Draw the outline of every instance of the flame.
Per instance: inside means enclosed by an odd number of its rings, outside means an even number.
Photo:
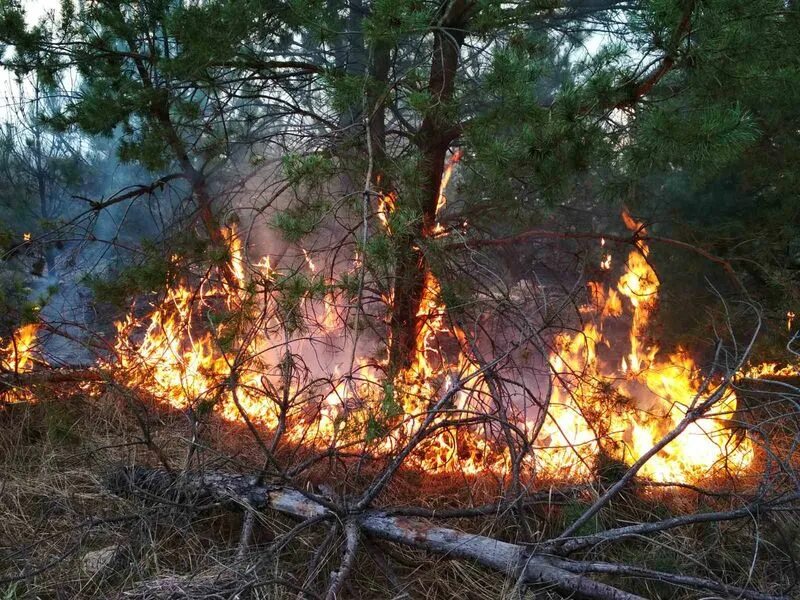
[[[123,372],[127,383],[180,410],[211,408],[228,421],[241,421],[243,411],[251,421],[267,428],[277,427],[279,419],[278,407],[268,400],[262,376],[265,372],[256,366],[235,371],[236,356],[255,356],[268,340],[253,340],[252,347],[228,347],[236,332],[222,322],[210,332],[207,323],[220,302],[228,309],[243,310],[247,303],[239,303],[238,290],[228,290],[225,283],[193,287],[185,281],[167,290],[162,300],[154,304],[147,315],[138,319],[133,311],[117,325],[116,352],[119,364],[111,365]],[[325,397],[317,404],[311,399],[292,408],[288,414],[286,436],[291,441],[321,448],[364,442],[374,454],[397,452],[423,425],[430,405],[449,391],[449,381],[458,374],[473,373],[478,369],[463,356],[453,365],[444,360],[436,344],[437,337],[447,334],[438,280],[428,272],[419,313],[423,325],[417,336],[413,363],[387,387],[376,364],[361,357],[353,373],[332,375]],[[426,471],[457,471],[469,474],[508,466],[508,454],[498,450],[478,432],[444,424],[444,419],[463,418],[469,403],[469,393],[460,391],[453,396],[447,412],[431,424],[436,434],[424,441],[410,459],[413,464]],[[332,332],[340,327],[333,291],[325,294],[325,328]],[[232,263],[232,272],[244,278],[244,258],[234,230],[228,234],[231,261],[241,261],[241,268]],[[267,256],[255,266],[270,279],[276,274]],[[288,391],[293,398],[298,389]]]
[[[383,227],[388,231],[390,231],[389,216],[395,209],[397,197],[393,191],[385,194],[381,193],[379,196],[379,202],[377,215]]]
[[[787,331],[791,331],[794,319],[795,319],[796,315],[793,311],[787,311],[786,315],[787,321]]]
[[[625,225],[630,231],[637,232],[644,232],[643,223],[635,220],[630,214],[626,207],[621,211],[621,217]]]
[[[36,353],[37,337],[39,324],[27,324],[14,331],[11,338],[5,345],[0,338],[0,373],[11,373],[18,374],[32,371],[36,362]],[[34,395],[28,389],[10,387],[8,391],[0,389],[0,400],[16,402],[31,402],[35,400]]]
[[[23,241],[28,242],[31,240],[31,233],[27,232],[26,232],[24,233],[23,234]]]
[[[274,276],[274,271],[271,264],[271,257],[268,255],[264,255],[260,260],[253,264],[254,268],[263,273],[266,278],[270,279]]]
[[[558,336],[550,361],[553,393],[536,437],[532,466],[550,478],[584,478],[593,475],[601,454],[630,465],[677,425],[700,395],[699,372],[690,357],[681,351],[660,359],[658,346],[647,339],[650,319],[657,307],[659,280],[647,260],[649,249],[640,239],[624,264],[624,271],[614,288],[593,281],[589,286],[590,303],[581,311],[590,317],[579,333]],[[410,457],[410,462],[426,472],[507,473],[511,464],[509,452],[492,442],[488,425],[459,426],[457,421],[481,413],[481,401],[492,397],[487,383],[478,377],[480,368],[467,349],[466,336],[457,327],[446,324],[439,280],[428,270],[417,315],[420,324],[410,365],[389,382],[382,379],[380,365],[360,357],[352,373],[334,373],[320,402],[297,406],[287,415],[286,436],[294,442],[326,448],[359,444],[372,454],[392,454],[404,446],[426,422],[431,407],[439,401],[448,401],[429,423],[432,431]],[[224,323],[209,331],[203,324],[202,313],[211,311],[220,296],[228,308],[241,308],[239,290],[225,289],[225,283],[196,290],[184,283],[170,289],[144,320],[130,316],[118,326],[117,353],[132,382],[181,410],[208,402],[225,418],[240,421],[242,409],[252,420],[266,427],[276,427],[280,419],[276,407],[268,400],[260,369],[233,370],[238,355],[257,356],[259,348],[222,343],[237,333]],[[736,409],[736,398],[731,392],[719,401],[714,412],[695,422],[642,469],[641,475],[658,480],[693,480],[723,466],[736,470],[747,467],[754,455],[749,440],[732,435],[726,420]],[[605,333],[607,323],[631,321],[623,358],[614,362],[604,357],[613,345]],[[227,234],[233,271],[245,289],[245,253],[234,229]],[[334,333],[340,326],[333,290],[326,292],[324,330]],[[380,196],[377,217],[390,234],[389,217],[396,206],[397,195],[390,193]],[[446,206],[445,189],[460,154],[455,153],[448,163],[437,201],[437,211]],[[271,280],[277,275],[267,256],[254,266]],[[447,339],[458,341],[459,354],[453,359],[441,348]],[[624,223],[638,233],[646,230],[625,212]],[[452,389],[454,380],[472,379],[469,389]],[[302,252],[311,271],[317,270],[307,251]],[[437,222],[432,235],[445,232]],[[530,430],[537,431],[537,423],[526,423]]]
[[[235,226],[224,229],[224,237],[228,245],[230,253],[230,265],[234,276],[241,288],[246,280],[244,251],[243,244]]]
[[[451,179],[455,165],[460,161],[463,155],[463,151],[461,149],[457,149],[452,155],[446,165],[442,177],[439,191],[437,199],[436,212],[438,216],[446,206],[447,200],[445,193]]]
[[[437,432],[435,436],[425,439],[411,460],[422,469],[431,472],[459,471],[470,475],[485,471],[507,472],[510,467],[509,452],[496,449],[480,430],[475,429],[442,425],[446,418],[451,419],[464,418],[469,411],[474,398],[489,393],[480,381],[468,392],[461,390],[451,393],[452,377],[466,378],[478,374],[479,367],[462,351],[455,363],[449,364],[436,343],[448,335],[462,341],[466,337],[457,327],[449,328],[445,323],[446,309],[440,299],[441,285],[432,272],[426,270],[422,296],[417,314],[421,325],[415,339],[414,353],[409,367],[401,372],[392,383],[393,400],[402,411],[403,417],[398,438],[384,444],[382,451],[392,451],[404,440],[414,435],[422,425],[432,404],[444,394],[452,396],[445,416],[438,416],[431,425]],[[436,202],[437,217],[447,204],[445,192],[451,179],[454,167],[462,157],[462,151],[458,150],[449,158],[444,170]],[[397,197],[393,192],[380,196],[378,215],[380,222],[390,233],[389,216],[396,206]],[[437,221],[428,235],[435,236],[447,233]]]
[[[325,332],[332,333],[338,330],[340,322],[340,318],[337,307],[337,297],[330,282],[328,284],[329,291],[327,291],[323,302],[324,306],[324,316],[322,325]]]
[[[312,273],[317,273],[317,267],[310,255],[308,251],[304,248],[302,248],[302,254],[303,252],[304,259],[309,268]]]
[[[33,368],[35,360],[33,351],[36,345],[39,326],[38,324],[29,324],[21,327],[14,332],[11,339],[4,346],[0,338],[0,371],[17,373],[30,372]]]
[[[144,317],[132,311],[117,326],[115,367],[128,383],[181,410],[210,408],[229,421],[242,421],[242,413],[259,426],[274,430],[285,416],[286,437],[293,442],[319,448],[359,446],[375,456],[396,454],[427,423],[432,429],[408,460],[425,472],[508,473],[511,467],[510,452],[493,441],[491,428],[471,418],[486,412],[482,405],[493,396],[469,347],[464,332],[446,321],[439,280],[427,270],[418,315],[419,324],[410,365],[387,383],[380,363],[361,356],[345,375],[338,370],[306,392],[297,382],[276,381],[260,356],[270,344],[268,327],[254,336],[242,336],[235,319],[226,319],[225,314],[247,315],[249,310],[266,310],[279,273],[267,255],[249,269],[266,281],[263,304],[254,303],[247,296],[249,274],[245,248],[235,226],[223,231],[235,285],[226,280],[191,285],[187,279],[169,287]],[[630,466],[682,421],[689,410],[707,398],[696,363],[681,348],[665,356],[647,334],[658,303],[659,279],[648,261],[649,248],[639,234],[646,234],[645,227],[626,212],[621,215],[626,226],[637,234],[636,248],[629,253],[616,284],[588,283],[589,301],[580,313],[587,318],[579,331],[558,335],[549,358],[552,394],[543,413],[515,423],[535,433],[533,456],[523,465],[551,478],[585,479],[594,476],[603,456]],[[729,392],[642,468],[639,475],[660,481],[694,481],[724,469],[737,474],[751,464],[754,454],[751,440],[733,432],[729,422],[737,409],[736,394]],[[32,370],[37,327],[31,324],[18,330],[7,345],[0,344],[0,369],[18,372]],[[324,300],[324,330],[333,334],[343,328],[332,283],[328,282]],[[380,195],[377,217],[390,234],[390,217],[399,199],[394,192]],[[437,215],[447,206],[445,191],[461,153],[456,151],[446,165],[436,204]],[[797,368],[765,363],[746,371],[751,376],[798,374]],[[274,390],[280,385],[289,385],[288,396],[299,399],[281,415]],[[605,253],[600,269],[612,270],[611,253]],[[437,221],[428,235],[446,235],[444,227]],[[318,270],[307,250],[301,250],[311,272]],[[431,419],[432,405],[448,400]],[[627,336],[610,335],[627,324]],[[468,386],[453,388],[458,381],[471,380]],[[353,264],[359,269],[362,259],[356,253]],[[794,312],[786,314],[790,329]],[[614,336],[624,340],[620,349]]]
[[[213,406],[227,418],[239,420],[241,415],[237,402],[251,418],[270,426],[277,424],[276,412],[257,392],[261,387],[259,373],[247,371],[233,380],[235,354],[249,348],[232,348],[226,352],[222,347],[229,346],[235,330],[221,318],[212,334],[203,319],[213,320],[213,315],[241,309],[239,296],[246,280],[244,251],[235,228],[229,228],[225,236],[228,243],[231,269],[239,284],[239,289],[231,290],[226,281],[195,288],[184,282],[167,289],[164,297],[144,318],[137,318],[132,310],[124,320],[116,324],[115,354],[118,362],[108,366],[123,370],[130,385],[146,391],[177,409],[198,408],[205,404]],[[271,275],[268,256],[261,268]]]
[[[422,424],[429,408],[443,394],[450,394],[453,377],[466,378],[478,373],[479,367],[462,351],[454,364],[448,364],[437,343],[443,336],[450,335],[463,340],[465,335],[457,328],[448,329],[444,321],[445,309],[439,298],[440,284],[433,274],[428,272],[426,276],[423,296],[418,312],[422,325],[415,341],[415,352],[411,366],[402,372],[394,383],[405,415],[409,416],[402,427],[406,437],[414,435]],[[431,472],[459,471],[469,475],[489,470],[500,473],[507,472],[510,467],[510,459],[507,452],[496,449],[481,430],[451,426],[439,428],[436,435],[425,440],[414,458],[421,469]],[[480,379],[470,391],[461,390],[453,392],[447,415],[437,416],[431,426],[438,427],[447,419],[464,418],[471,409],[471,405],[477,397],[488,395],[489,391]]]
[[[241,421],[243,411],[252,422],[269,429],[284,423],[286,437],[294,443],[320,448],[357,446],[374,455],[391,455],[407,444],[426,422],[432,429],[408,460],[424,472],[508,473],[512,465],[509,451],[493,441],[491,427],[473,418],[486,412],[484,406],[493,396],[462,330],[446,321],[440,283],[431,271],[425,273],[412,359],[408,367],[386,382],[381,363],[361,356],[345,375],[338,370],[310,386],[275,379],[261,357],[264,348],[271,347],[267,326],[255,336],[240,336],[236,319],[225,320],[225,313],[246,314],[253,304],[246,296],[248,272],[245,251],[234,227],[226,232],[232,273],[241,285],[232,290],[226,282],[191,285],[185,280],[170,288],[143,318],[132,312],[117,326],[115,367],[125,373],[128,383],[181,410],[210,407],[226,420]],[[517,425],[535,433],[533,456],[524,465],[550,477],[579,479],[593,477],[602,456],[631,465],[683,419],[689,409],[705,399],[697,367],[689,355],[680,349],[665,358],[648,336],[651,317],[657,308],[659,281],[648,261],[649,248],[640,238],[615,286],[589,283],[589,302],[582,312],[587,318],[579,332],[560,334],[549,358],[552,394],[544,414],[521,418]],[[734,393],[727,393],[715,406],[646,464],[639,474],[660,481],[693,481],[724,468],[737,472],[748,467],[754,457],[750,439],[733,434],[729,422],[738,405]],[[12,357],[9,348],[0,347],[4,370],[11,364],[27,369],[30,341],[19,339]],[[342,328],[332,284],[324,298],[324,330],[333,333]],[[278,273],[266,256],[251,268],[266,281],[264,297],[269,298]],[[380,195],[377,217],[387,231],[398,197],[393,193]],[[448,163],[437,200],[437,212],[446,206],[445,189],[461,153],[455,153]],[[274,391],[282,384],[292,388],[284,391],[297,400],[281,416]],[[621,349],[615,348],[608,330],[629,324]],[[641,224],[623,212],[624,223],[636,233],[646,232]],[[432,418],[429,411],[438,402],[446,402]],[[302,250],[310,270],[317,270],[308,253]],[[437,222],[431,234],[446,233]],[[470,385],[454,388],[454,382],[467,380]],[[268,299],[254,308],[266,311]]]
[[[792,364],[780,365],[775,362],[765,362],[760,364],[748,366],[743,373],[744,377],[756,379],[760,378],[779,377],[800,377],[800,365],[796,364]]]
[[[595,470],[600,453],[626,464],[632,464],[679,424],[689,410],[706,398],[699,388],[702,380],[693,359],[680,349],[665,358],[659,358],[659,347],[646,338],[650,319],[657,306],[659,281],[647,260],[648,246],[639,240],[636,250],[631,251],[615,289],[606,290],[596,282],[590,284],[591,311],[596,317],[596,322],[588,322],[578,334],[564,334],[557,339],[549,361],[553,377],[553,394],[537,442],[536,458],[539,469],[555,477],[577,478],[588,477]],[[750,440],[731,431],[728,421],[737,409],[736,396],[730,391],[722,397],[707,415],[691,424],[685,431],[645,464],[638,474],[659,481],[692,481],[722,468],[738,472],[748,467],[753,459],[753,449]],[[602,333],[611,319],[621,319],[627,313],[630,317],[627,352],[618,363],[600,356],[602,349],[612,350],[612,341]],[[627,227],[636,232],[645,232],[643,226],[624,211],[623,219]]]

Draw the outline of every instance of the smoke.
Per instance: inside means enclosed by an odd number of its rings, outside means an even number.
[[[358,358],[381,359],[378,355],[385,346],[385,304],[373,291],[363,290],[360,304],[355,293],[343,289],[342,280],[358,281],[363,267],[357,249],[356,239],[361,233],[361,217],[352,210],[349,200],[352,196],[352,185],[343,177],[329,179],[312,187],[288,185],[281,155],[275,154],[247,173],[248,163],[237,162],[237,182],[229,192],[231,210],[235,213],[250,273],[263,277],[268,263],[270,276],[275,279],[277,287],[291,288],[294,280],[312,282],[318,292],[302,301],[300,308],[302,326],[289,334],[280,333],[277,339],[269,341],[268,363],[277,364],[287,352],[303,363],[311,379],[333,379],[358,369]],[[279,225],[281,216],[305,211],[313,216],[313,229],[296,240],[289,240]]]
[[[186,194],[185,186],[171,186],[153,193],[134,196],[116,204],[113,199],[155,179],[160,176],[135,165],[121,164],[117,157],[118,139],[82,138],[80,142],[81,150],[73,159],[80,165],[80,173],[75,181],[58,181],[58,173],[48,173],[52,180],[47,199],[52,211],[43,225],[44,229],[35,241],[38,251],[47,257],[41,274],[31,279],[30,301],[43,305],[39,318],[48,325],[42,339],[42,350],[53,364],[73,365],[94,362],[103,351],[103,335],[109,333],[110,319],[104,298],[96,298],[88,282],[93,279],[112,278],[117,271],[142,259],[142,245],[146,240],[159,241],[167,233],[177,213],[179,198]]]

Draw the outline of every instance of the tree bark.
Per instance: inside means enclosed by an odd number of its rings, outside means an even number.
[[[452,141],[454,124],[450,115],[449,106],[453,98],[461,48],[465,38],[467,26],[476,4],[470,0],[444,1],[440,7],[439,18],[433,29],[433,48],[428,86],[431,107],[426,113],[414,140],[420,154],[418,169],[421,176],[421,185],[417,196],[411,195],[400,200],[405,203],[413,202],[412,208],[421,215],[410,230],[396,241],[398,250],[396,257],[394,295],[390,319],[391,337],[389,359],[390,375],[396,374],[411,365],[415,349],[415,343],[424,323],[424,315],[419,315],[427,271],[430,269],[419,243],[432,233],[436,223],[436,210],[448,150]]]

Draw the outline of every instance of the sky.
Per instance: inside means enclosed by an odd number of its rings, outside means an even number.
[[[57,9],[60,3],[59,0],[23,0],[22,3],[26,10],[29,21],[29,23],[34,23],[49,10]]]
[[[19,90],[12,74],[0,66],[0,120],[6,120],[2,118],[11,112],[14,104],[18,103],[19,97]],[[60,4],[60,0],[22,0],[22,4],[25,9],[26,15],[26,20],[30,26],[40,21],[49,11],[58,11]]]

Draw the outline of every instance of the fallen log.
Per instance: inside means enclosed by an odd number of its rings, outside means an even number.
[[[46,369],[24,372],[17,372],[0,370],[0,392],[9,389],[40,385],[47,385],[69,383],[103,382],[108,380],[108,376],[104,375],[99,369],[88,367],[71,367],[69,368],[60,368]]]
[[[255,477],[216,472],[184,473],[176,477],[162,470],[138,467],[116,470],[108,480],[109,488],[116,493],[127,495],[143,494],[150,499],[167,498],[169,502],[192,502],[196,505],[209,504],[225,506],[232,509],[269,509],[303,520],[314,518],[321,520],[344,519],[356,523],[359,529],[369,536],[421,549],[451,558],[469,559],[485,567],[502,573],[522,584],[536,584],[550,587],[565,597],[604,600],[643,600],[640,596],[588,577],[586,573],[613,573],[613,567],[567,560],[551,554],[541,554],[528,547],[450,528],[439,527],[417,518],[393,516],[382,510],[368,509],[353,513],[343,510],[331,510],[329,501],[284,485],[259,484]],[[672,576],[642,569],[635,575],[702,589],[713,589],[726,595],[755,600],[785,600],[785,596],[774,596],[698,578]]]

